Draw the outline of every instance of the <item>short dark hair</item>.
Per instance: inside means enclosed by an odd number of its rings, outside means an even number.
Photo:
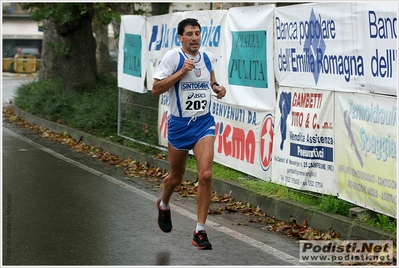
[[[185,27],[189,25],[192,26],[197,27],[195,26],[199,27],[199,30],[201,30],[201,26],[198,21],[197,19],[191,18],[187,18],[179,22],[178,27],[178,35],[183,35]]]

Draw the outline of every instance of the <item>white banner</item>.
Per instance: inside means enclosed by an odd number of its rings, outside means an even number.
[[[147,72],[147,86],[148,90],[152,90],[153,80],[153,74],[167,51],[173,48],[182,46],[178,40],[177,27],[179,22],[185,18],[193,17],[197,19],[201,26],[201,34],[202,38],[201,45],[201,49],[212,52],[214,55],[217,63],[221,55],[220,45],[222,41],[222,29],[227,11],[223,10],[221,11],[195,11],[179,12],[158,16],[148,17],[146,25],[146,34],[148,37],[148,43],[146,46],[146,51],[148,51],[149,62]],[[216,76],[218,77],[219,73],[219,64],[216,64],[215,69]]]
[[[375,93],[397,95],[398,56],[397,51],[397,14],[398,6],[397,2],[324,2],[275,8],[275,43],[274,63],[278,84],[285,86],[325,89],[337,91]]]
[[[168,132],[168,126],[167,122],[170,116],[169,109],[169,93],[167,92],[163,94],[162,93],[159,99],[158,114],[158,139],[159,145],[166,147],[168,146],[167,134]]]
[[[216,123],[215,152],[215,162],[264,180],[270,180],[271,174],[271,166],[273,142],[273,134],[274,110],[269,111],[255,107],[247,108],[237,105],[225,103],[224,101],[214,100],[211,107],[211,112],[215,119]]]
[[[215,142],[215,162],[264,180],[270,180],[292,188],[339,196],[343,199],[391,216],[396,217],[397,185],[397,106],[395,97],[382,97],[369,92],[397,96],[397,2],[324,2],[276,8],[272,5],[233,8],[228,11],[192,11],[149,17],[145,20],[139,16],[123,16],[118,69],[118,83],[124,83],[123,87],[143,93],[143,65],[133,64],[139,62],[147,62],[147,89],[152,90],[154,72],[167,51],[180,45],[177,35],[177,25],[182,19],[190,17],[197,18],[202,26],[202,49],[212,52],[216,57],[215,72],[217,81],[227,88],[227,96],[221,100],[212,99],[211,110],[217,124]],[[160,95],[158,114],[159,145],[167,146],[167,120],[169,116],[169,94]],[[276,98],[274,74],[280,87]]]
[[[217,76],[218,82],[226,87],[227,91],[226,97],[224,98],[227,103],[240,105],[246,107],[251,107],[264,108],[269,110],[275,108],[276,100],[275,83],[273,65],[273,15],[274,5],[261,5],[248,7],[232,8],[228,11],[227,16],[226,25],[223,31],[222,53],[221,64],[219,64]]]
[[[146,19],[144,16],[130,15],[126,15],[121,18],[120,38],[119,43],[118,68],[118,87],[145,94],[146,90],[144,83],[147,65],[147,54],[145,48],[146,47],[145,30]]]
[[[145,48],[148,54],[149,62],[148,60],[147,77],[147,89],[151,91],[153,83],[153,76],[156,69],[167,51],[175,47],[180,46],[177,35],[177,25],[181,19],[181,12],[176,12],[178,13],[174,13],[157,16],[148,17],[146,25],[146,34],[148,42]]]
[[[335,142],[334,131],[334,93],[330,91],[282,87],[280,86],[278,94],[278,108],[276,108],[275,132],[273,144],[272,180],[277,183],[296,189],[305,190],[332,195],[337,195],[338,191],[334,163],[334,146]]]
[[[153,80],[153,75],[156,69],[166,52],[172,48],[182,46],[178,40],[177,27],[179,22],[185,18],[196,18],[201,26],[201,49],[212,52],[216,58],[215,71],[216,76],[218,76],[218,69],[219,65],[218,60],[221,56],[220,48],[222,27],[227,11],[194,11],[180,12],[147,18],[146,30],[148,38],[148,42],[149,66],[147,70],[147,86],[148,90],[152,90]],[[169,92],[160,95],[158,110],[158,135],[159,145],[167,147],[167,120],[170,116],[169,111]]]
[[[335,115],[336,139],[336,162],[339,193],[339,197],[362,206],[396,218],[397,205],[397,98],[364,94],[342,93],[336,93],[336,111]]]
[[[270,180],[271,174],[271,162],[272,158],[274,110],[269,111],[255,107],[251,108],[244,108],[238,105],[228,104],[224,101],[213,98],[211,106],[211,112],[215,119],[216,125],[215,150],[215,162],[234,169],[263,180]],[[167,134],[168,130],[167,125],[167,121],[170,116],[169,111],[169,94],[161,94],[158,119],[159,133],[159,141],[160,145],[167,146]]]

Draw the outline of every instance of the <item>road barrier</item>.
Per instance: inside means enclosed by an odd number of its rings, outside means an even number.
[[[2,70],[3,72],[7,72],[11,70],[11,66],[14,60],[13,58],[3,58],[2,62],[3,64]]]
[[[15,55],[14,60],[14,71],[18,74],[16,75],[25,74],[33,75],[36,71],[37,67],[37,63],[36,56],[32,55]]]

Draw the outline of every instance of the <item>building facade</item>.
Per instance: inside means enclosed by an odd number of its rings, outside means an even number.
[[[3,57],[12,57],[15,55],[9,55],[13,47],[19,46],[30,47],[37,47],[41,53],[43,34],[42,29],[40,29],[38,22],[32,20],[29,16],[29,12],[26,10],[22,10],[21,6],[17,3],[2,3],[2,41]]]
[[[28,10],[23,10],[19,3],[13,2],[2,2],[2,40],[3,58],[14,57],[12,54],[12,48],[20,46],[27,47],[37,47],[41,53],[42,48],[43,30],[39,23],[30,19],[30,15]],[[220,9],[220,4],[208,2],[186,2],[174,2],[170,4],[169,11],[170,13],[194,10],[201,10]],[[116,50],[115,45],[113,29],[110,24],[108,32],[109,32],[109,50]],[[147,12],[151,12],[151,6],[149,2],[143,9]]]

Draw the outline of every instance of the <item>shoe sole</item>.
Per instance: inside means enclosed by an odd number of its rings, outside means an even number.
[[[212,250],[212,246],[208,247],[204,246],[203,247],[199,247],[197,243],[193,240],[192,241],[192,245],[196,247],[197,247],[198,250]]]
[[[159,211],[160,210],[159,206],[161,199],[162,198],[158,198],[156,202],[156,207],[159,213]],[[157,218],[157,223],[160,230],[166,233],[167,233],[171,232],[172,228],[168,231],[163,230],[160,226]]]

